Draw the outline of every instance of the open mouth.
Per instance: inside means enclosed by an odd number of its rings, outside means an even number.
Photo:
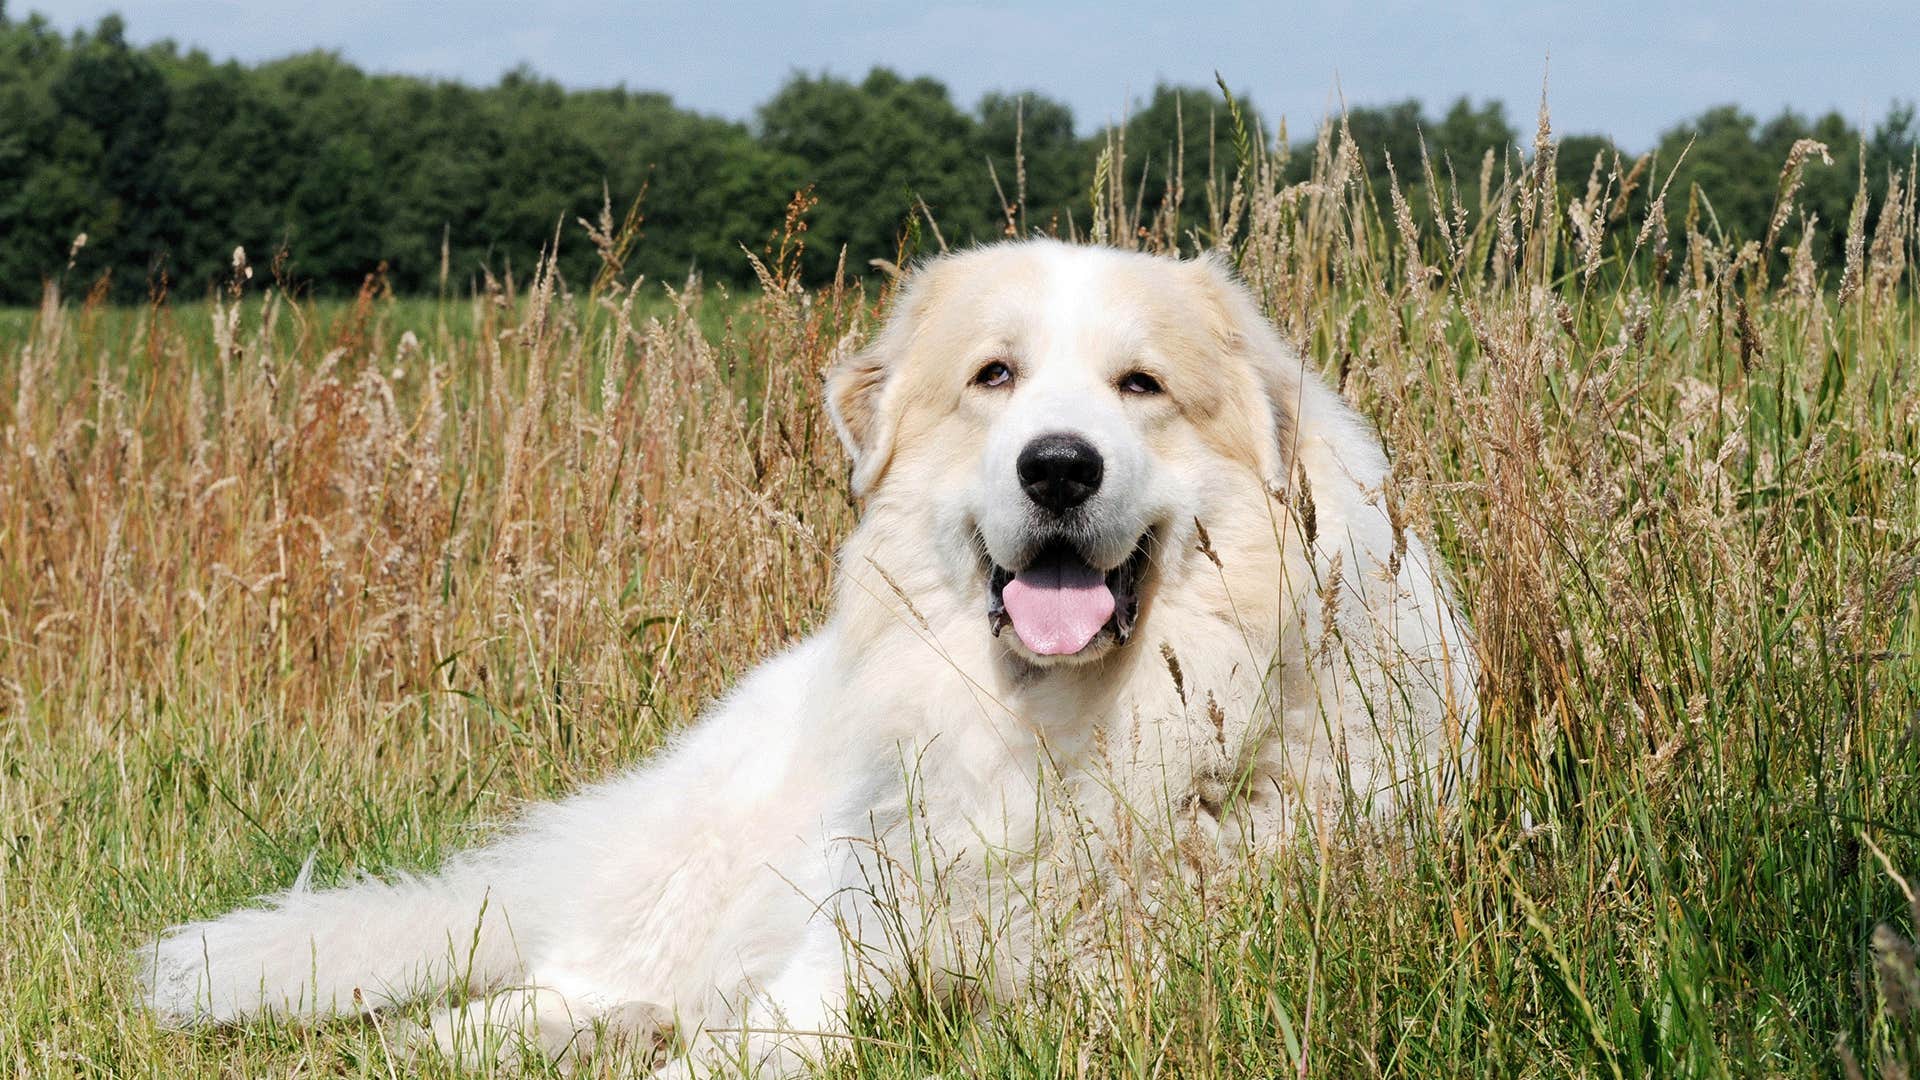
[[[1087,562],[1076,549],[1059,541],[1045,546],[1021,569],[1014,572],[993,564],[989,577],[988,617],[990,629],[996,638],[1009,624],[1028,651],[1040,656],[1069,656],[1085,651],[1104,634],[1110,633],[1116,645],[1127,643],[1139,613],[1138,584],[1147,564],[1151,535],[1143,534],[1126,562],[1104,573]]]

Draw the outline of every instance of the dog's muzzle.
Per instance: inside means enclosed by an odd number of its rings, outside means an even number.
[[[1026,649],[1039,656],[1069,656],[1085,651],[1104,634],[1110,634],[1117,645],[1127,643],[1139,614],[1138,586],[1148,558],[1151,533],[1142,535],[1129,559],[1104,573],[1093,566],[1072,546],[1061,541],[1044,546],[1022,569],[1012,571],[994,564],[989,575],[988,617],[990,629],[996,637],[1010,624]]]

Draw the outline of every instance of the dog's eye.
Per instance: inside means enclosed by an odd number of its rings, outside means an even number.
[[[1122,376],[1117,385],[1122,392],[1145,395],[1156,395],[1163,392],[1160,383],[1152,376],[1144,372],[1136,371]]]
[[[972,382],[976,385],[986,387],[1000,387],[1010,384],[1013,378],[1012,370],[1004,362],[995,361],[985,364],[974,376]]]

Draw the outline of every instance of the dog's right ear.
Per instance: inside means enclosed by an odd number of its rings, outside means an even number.
[[[892,452],[892,421],[883,404],[894,363],[891,324],[863,349],[844,348],[828,367],[825,386],[829,417],[852,462],[851,485],[855,497],[864,497],[883,472]]]
[[[865,499],[884,473],[892,457],[897,416],[900,374],[932,290],[934,267],[926,267],[905,275],[886,319],[871,341],[858,350],[845,343],[827,369],[825,388],[829,414],[836,431],[852,460],[851,486],[854,496]]]

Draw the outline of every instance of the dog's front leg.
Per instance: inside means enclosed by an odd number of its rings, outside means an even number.
[[[809,1064],[818,1062],[830,1039],[843,1033],[849,990],[846,947],[840,927],[826,917],[817,917],[810,922],[800,949],[766,991],[763,1007],[755,1010],[761,1023],[748,1042],[758,1044],[760,1065],[770,1075],[784,1076],[805,1071]]]
[[[764,986],[751,989],[737,1008],[731,1027],[712,1027],[692,1035],[682,1055],[670,1061],[655,1073],[656,1080],[720,1077],[757,1077],[766,1080],[807,1075],[819,1062],[829,1041],[842,1033],[848,985],[840,931],[825,915],[811,921],[798,948],[776,977]]]
[[[532,1069],[549,1060],[565,1071],[613,1050],[640,1056],[651,1054],[668,1035],[672,1021],[665,1008],[645,1003],[629,1003],[609,1008],[590,1008],[544,986],[509,987],[462,1005],[437,1010],[424,1026],[402,1033],[403,1045],[414,1053],[436,1053],[458,1064],[475,1065],[500,1062]]]

